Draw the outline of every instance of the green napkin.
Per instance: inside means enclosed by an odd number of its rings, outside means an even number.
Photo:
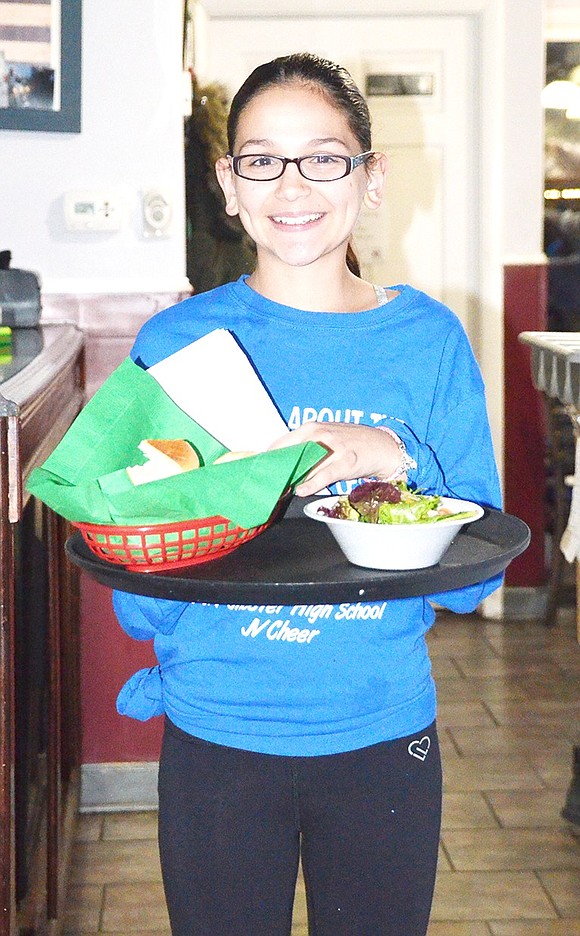
[[[239,460],[212,466],[213,460],[226,451],[223,445],[180,409],[146,371],[127,358],[111,375],[84,408],[48,459],[31,473],[27,483],[27,490],[70,521],[123,525],[141,525],[179,521],[221,515],[247,529],[267,521],[283,493],[294,487],[327,452],[324,447],[311,442],[274,450]],[[201,468],[158,481],[136,486],[131,483],[124,468],[145,461],[137,447],[144,438],[186,439],[200,456]]]

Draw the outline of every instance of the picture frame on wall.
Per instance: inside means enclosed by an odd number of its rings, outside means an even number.
[[[0,129],[13,130],[79,133],[81,129],[81,60],[82,0],[3,0],[0,4]]]

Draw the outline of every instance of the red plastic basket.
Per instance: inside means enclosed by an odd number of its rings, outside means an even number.
[[[177,568],[201,563],[224,556],[255,537],[271,525],[272,518],[262,525],[246,529],[221,516],[172,523],[143,526],[119,526],[84,523],[73,523],[81,532],[90,550],[97,556],[110,562],[124,566],[131,571],[150,572]]]

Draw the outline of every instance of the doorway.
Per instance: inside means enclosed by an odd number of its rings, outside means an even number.
[[[345,65],[367,97],[373,118],[375,147],[388,153],[390,172],[385,203],[379,212],[363,212],[355,242],[365,277],[390,286],[407,281],[451,306],[463,322],[477,354],[478,335],[478,285],[477,108],[478,67],[476,18],[467,15],[435,16],[309,17],[210,18],[204,31],[203,67],[207,76],[218,76],[232,94],[255,66],[277,56],[305,48]]]
[[[580,42],[548,42],[546,49],[546,86],[543,93],[545,118],[545,134],[544,248],[549,261],[548,313],[549,327],[554,330],[580,331]]]

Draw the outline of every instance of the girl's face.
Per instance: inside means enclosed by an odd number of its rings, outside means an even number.
[[[239,214],[242,224],[256,244],[259,263],[274,261],[297,267],[306,266],[332,254],[343,263],[347,245],[363,203],[372,208],[380,205],[384,176],[384,156],[378,155],[366,168],[363,164],[343,178],[333,181],[310,181],[301,176],[295,164],[289,164],[280,178],[270,181],[252,181],[235,176],[226,157],[217,161],[216,169],[226,200],[226,212],[231,215]],[[319,153],[355,156],[363,150],[343,115],[323,93],[304,85],[290,84],[267,89],[256,96],[241,113],[233,155],[260,154],[283,156],[292,158]]]

